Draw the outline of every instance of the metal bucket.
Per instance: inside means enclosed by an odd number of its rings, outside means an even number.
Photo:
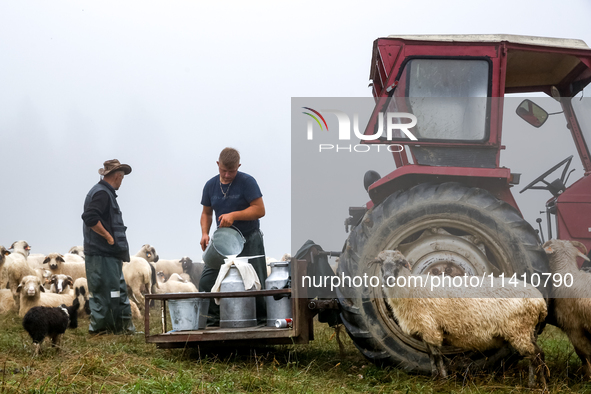
[[[234,227],[219,227],[214,233],[202,257],[205,264],[209,267],[215,269],[219,269],[227,256],[236,256],[242,252],[245,243],[245,239],[239,230]]]
[[[209,298],[191,298],[189,299],[184,299],[170,300],[168,301],[173,331],[194,330],[206,329],[209,305]]]

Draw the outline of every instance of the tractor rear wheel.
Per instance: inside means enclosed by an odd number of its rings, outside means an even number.
[[[379,205],[372,208],[350,234],[339,262],[338,276],[359,277],[380,276],[378,264],[369,264],[381,250],[398,249],[404,254],[411,265],[413,274],[449,275],[453,276],[493,274],[497,275],[503,272],[507,275],[527,273],[528,279],[533,272],[549,272],[547,258],[533,229],[513,207],[483,189],[473,188],[457,183],[420,184],[407,191],[394,193]],[[431,373],[430,361],[424,344],[420,339],[403,333],[385,300],[380,286],[353,286],[347,287],[341,286],[337,290],[341,307],[341,318],[350,336],[359,350],[370,360],[379,364],[393,364],[405,370],[422,373]],[[443,345],[442,352],[446,357],[455,359],[454,365],[488,369],[513,354],[509,347],[483,352],[464,352],[458,348]]]

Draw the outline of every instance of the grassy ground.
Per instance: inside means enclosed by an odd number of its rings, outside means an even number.
[[[316,325],[316,339],[310,345],[284,346],[226,351],[215,354],[204,354],[196,349],[161,350],[145,343],[143,335],[89,337],[87,333],[88,319],[81,319],[78,330],[68,330],[62,341],[62,347],[59,353],[44,343],[44,353],[33,359],[31,341],[15,313],[0,316],[0,393],[248,393],[252,392],[271,393],[509,393],[531,392],[525,387],[527,380],[527,363],[522,362],[507,370],[466,376],[458,374],[443,382],[433,382],[430,377],[409,375],[394,368],[379,368],[369,363],[362,357],[346,334],[342,334],[344,348],[341,354],[333,330],[324,325]],[[540,343],[546,353],[546,360],[551,373],[549,392],[591,393],[591,384],[583,383],[580,376],[580,363],[569,342],[561,332],[553,327],[548,327],[540,338]],[[137,330],[143,330],[142,322],[136,322]],[[155,319],[158,312],[154,309],[152,313]]]

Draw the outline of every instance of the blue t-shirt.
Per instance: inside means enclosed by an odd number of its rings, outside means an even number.
[[[244,210],[249,207],[251,202],[256,199],[262,197],[260,189],[254,177],[242,172],[238,171],[236,176],[230,185],[221,184],[219,175],[212,177],[204,186],[201,204],[204,206],[212,207],[215,213],[216,221],[216,225],[219,226],[219,216],[231,212]],[[243,221],[237,220],[232,224],[244,234],[259,228],[259,219],[248,221]],[[222,190],[227,195],[222,194]]]

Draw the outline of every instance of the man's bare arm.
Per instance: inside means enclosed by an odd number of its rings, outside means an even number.
[[[241,211],[237,211],[225,214],[219,216],[220,223],[220,227],[228,227],[232,225],[234,221],[239,220],[243,221],[250,220],[257,220],[265,215],[265,208],[264,203],[262,197],[259,197],[251,202],[249,207]]]
[[[209,243],[209,233],[213,220],[213,208],[211,207],[203,206],[203,209],[201,217],[200,222],[202,233],[202,237],[200,242],[203,252]]]

